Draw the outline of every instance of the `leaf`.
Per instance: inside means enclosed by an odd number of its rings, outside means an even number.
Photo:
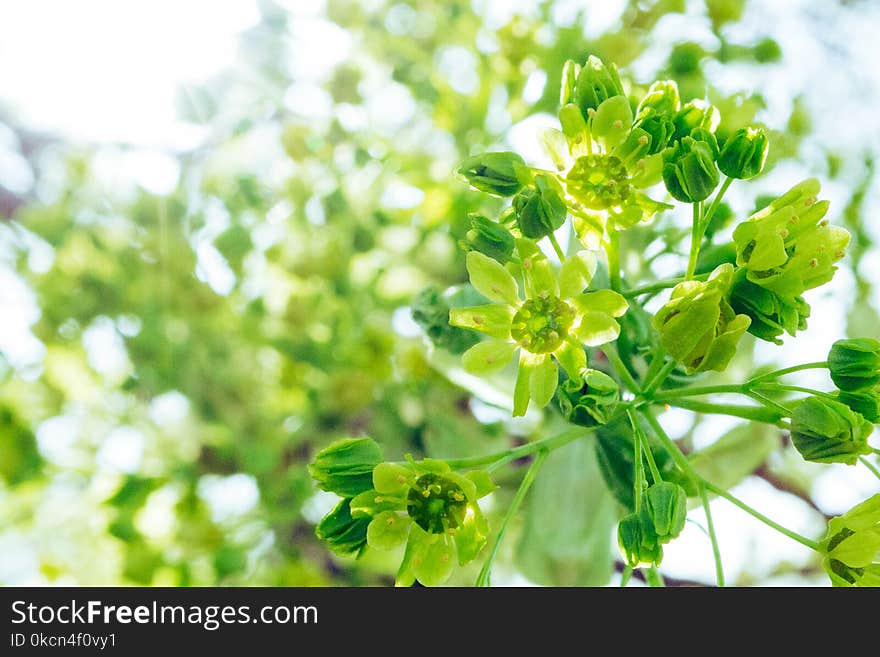
[[[754,423],[736,426],[708,447],[692,455],[689,460],[697,472],[711,483],[726,489],[733,487],[763,464],[767,458],[779,445],[779,430],[771,426]]]
[[[524,528],[516,550],[516,563],[526,577],[537,584],[555,586],[601,586],[608,583],[612,570],[611,533],[616,522],[615,503],[599,472],[592,437],[585,437],[553,452],[547,458],[528,496]]]

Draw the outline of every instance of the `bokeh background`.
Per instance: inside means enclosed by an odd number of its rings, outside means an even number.
[[[512,422],[495,394],[458,375],[451,356],[431,347],[409,308],[424,286],[446,287],[467,280],[459,247],[469,211],[498,209],[451,176],[459,159],[485,149],[513,148],[539,164],[538,131],[554,121],[562,64],[593,53],[616,62],[634,93],[660,75],[677,79],[684,97],[709,97],[733,123],[763,122],[773,133],[768,174],[727,195],[738,217],[746,216],[760,194],[779,193],[806,176],[818,176],[832,205],[829,217],[853,232],[851,251],[832,284],[807,294],[813,308],[808,330],[781,347],[746,339],[728,378],[743,377],[757,364],[789,365],[821,358],[839,336],[880,336],[880,228],[875,160],[880,152],[876,107],[880,101],[880,5],[870,0],[555,0],[187,0],[8,0],[0,8],[0,585],[387,585],[393,581],[396,555],[369,554],[358,562],[332,556],[314,539],[314,525],[335,500],[315,489],[305,469],[314,452],[338,436],[371,434],[393,459],[405,454],[457,457],[490,452],[545,434],[541,415]],[[548,462],[496,561],[495,584],[614,585],[620,565],[611,539],[615,510],[585,440]],[[819,536],[826,521],[877,490],[877,481],[863,468],[803,464],[775,433],[670,410],[661,421],[688,446],[704,448],[729,430],[749,433],[751,447],[727,469],[738,496],[796,531]],[[720,500],[712,504],[728,579],[739,585],[827,585],[814,555]],[[696,509],[683,536],[668,547],[662,570],[671,583],[713,582],[711,548]],[[633,276],[667,276],[681,265],[651,245],[658,234],[648,227],[624,264]],[[502,488],[487,501],[490,520],[504,510],[523,471],[514,465],[498,474]],[[455,575],[454,584],[471,584],[479,563]],[[667,238],[688,219],[664,218]],[[801,380],[820,386],[828,383],[808,373]]]

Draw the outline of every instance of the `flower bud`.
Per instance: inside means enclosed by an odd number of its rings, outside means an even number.
[[[673,120],[675,128],[673,139],[677,141],[689,136],[695,128],[704,128],[714,133],[720,122],[720,113],[716,107],[701,99],[694,99],[683,106],[675,115]]]
[[[795,407],[792,416],[791,441],[805,460],[823,463],[844,463],[852,466],[857,462],[858,456],[870,453],[867,439],[873,429],[872,423],[840,402],[814,396],[806,398]]]
[[[667,147],[674,133],[674,125],[670,117],[653,110],[648,109],[637,121],[635,128],[641,130],[651,138],[648,144],[647,153],[652,155],[660,152]]]
[[[663,180],[669,193],[680,202],[693,203],[706,199],[718,185],[719,175],[710,145],[703,141],[696,140],[690,137],[685,137],[671,148],[664,152]]]
[[[855,412],[861,415],[870,422],[875,423],[880,423],[880,386],[874,387],[852,392],[842,391],[838,394],[838,400]]]
[[[607,65],[599,58],[591,55],[581,69],[577,78],[575,93],[575,101],[585,118],[589,116],[589,110],[596,110],[602,102],[612,97],[624,94],[616,66],[612,63]]]
[[[677,83],[673,80],[659,80],[652,83],[637,109],[637,114],[639,118],[653,114],[671,119],[680,110],[680,98]]]
[[[622,518],[618,526],[618,544],[621,552],[628,566],[636,568],[642,565],[657,565],[661,562],[663,555],[663,548],[649,523],[645,523],[639,514],[633,513]]]
[[[477,214],[470,214],[469,218],[471,223],[471,229],[467,231],[462,246],[466,251],[477,251],[503,264],[509,261],[515,246],[515,239],[504,226],[485,217]]]
[[[534,185],[524,189],[514,197],[513,204],[516,215],[517,224],[524,237],[538,239],[551,233],[563,224],[567,215],[567,209],[562,197],[562,189],[554,179],[540,174],[535,176]]]
[[[725,175],[737,179],[747,179],[755,177],[763,170],[769,150],[769,143],[766,132],[762,129],[748,127],[739,129],[728,138],[719,154],[718,167]]]
[[[453,307],[473,305],[479,301],[480,297],[469,285],[446,297],[432,285],[421,290],[413,302],[411,313],[413,319],[423,330],[433,345],[445,349],[454,354],[461,354],[481,340],[475,332],[451,325],[449,321],[450,311]]]
[[[368,516],[364,517],[353,518],[350,509],[351,498],[345,498],[330,513],[326,515],[316,527],[315,532],[316,536],[327,545],[327,547],[338,554],[349,554],[360,551],[366,546],[367,538],[367,530],[372,518]]]
[[[741,279],[734,284],[729,302],[736,313],[747,315],[751,320],[748,332],[763,340],[777,344],[784,343],[779,337],[784,332],[795,337],[797,330],[805,330],[811,309],[808,303],[800,296],[792,298],[783,297],[753,283],[746,279]]]
[[[646,490],[644,499],[645,503],[644,510],[645,518],[650,520],[658,540],[662,543],[666,543],[678,536],[684,528],[687,514],[687,494],[682,487],[674,483],[662,481],[651,486]]]
[[[825,555],[823,566],[831,579],[834,586],[880,586],[880,494],[876,494],[858,505],[843,515],[830,519],[826,536],[819,544],[820,552]]]
[[[373,487],[372,476],[373,468],[383,460],[380,446],[374,440],[367,438],[350,438],[336,441],[318,453],[309,467],[309,472],[322,490],[333,492],[343,497],[352,497]]]
[[[880,341],[870,338],[842,339],[834,343],[828,355],[828,366],[832,380],[839,389],[845,391],[855,391],[876,386],[880,381]]]
[[[561,412],[568,422],[582,426],[591,427],[606,424],[616,408],[620,398],[618,384],[610,377],[602,372],[592,369],[582,371],[582,380],[569,379],[557,388],[555,400]]]
[[[580,72],[580,66],[572,60],[568,60],[564,63],[561,79],[560,104],[562,106],[575,102],[575,95],[577,83],[577,79]]]
[[[512,152],[491,152],[470,157],[463,161],[456,172],[473,187],[483,192],[502,197],[511,196],[519,191],[523,187],[520,178],[526,168],[524,160],[517,154]]]
[[[706,370],[723,371],[735,354],[737,343],[750,325],[749,316],[735,313],[726,298],[731,284],[733,269],[732,264],[726,263],[716,268],[706,282],[688,281],[679,284],[674,288],[669,302],[658,311],[653,320],[653,326],[659,332],[662,344],[675,360],[684,365],[688,374]]]

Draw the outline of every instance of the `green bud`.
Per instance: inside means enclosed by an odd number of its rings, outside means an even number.
[[[713,132],[710,131],[705,128],[699,127],[692,130],[690,137],[698,141],[706,143],[709,147],[712,154],[713,160],[717,160],[720,152],[717,140]]]
[[[880,423],[880,385],[875,387],[852,392],[842,391],[838,394],[838,400],[855,412],[861,415],[867,420],[873,423]]]
[[[575,91],[575,101],[585,118],[589,116],[589,110],[596,110],[602,102],[612,97],[624,94],[616,66],[612,63],[606,66],[604,62],[597,57],[591,55],[580,71],[577,80]]]
[[[794,337],[798,331],[806,329],[811,310],[809,304],[800,296],[789,299],[774,293],[745,279],[741,279],[734,284],[729,302],[736,313],[747,315],[751,320],[748,332],[763,340],[777,344],[784,343],[779,337],[784,331]]]
[[[858,456],[870,453],[867,439],[873,429],[872,423],[840,402],[814,396],[806,398],[795,407],[792,416],[791,441],[805,460],[823,463],[842,463],[853,465],[857,462]]]
[[[478,214],[470,214],[469,218],[471,223],[471,229],[466,232],[465,239],[462,243],[463,248],[468,251],[477,251],[503,264],[509,261],[515,246],[515,239],[504,226]]]
[[[640,114],[634,128],[640,129],[649,136],[650,140],[648,145],[647,154],[655,154],[664,150],[668,145],[674,133],[674,125],[669,115],[663,114],[654,110],[649,109]]]
[[[316,536],[327,545],[329,549],[339,554],[349,554],[362,551],[367,542],[367,530],[372,520],[370,516],[365,517],[353,518],[349,506],[351,499],[347,498],[340,501],[333,511],[326,515],[317,526],[315,530]]]
[[[609,376],[600,371],[592,369],[582,371],[582,380],[568,379],[557,388],[555,400],[562,414],[568,422],[582,426],[590,427],[607,424],[618,404],[620,397],[618,384]]]
[[[676,361],[684,365],[688,374],[706,370],[723,371],[735,354],[738,342],[750,324],[749,316],[735,313],[726,298],[731,285],[733,270],[732,264],[725,263],[716,268],[706,282],[688,281],[679,284],[674,288],[669,302],[658,311],[653,320],[653,326],[659,332],[662,344]]]
[[[685,76],[692,75],[698,72],[700,62],[707,54],[704,48],[698,43],[691,41],[684,42],[675,44],[669,56],[668,63],[669,68],[674,75],[679,76]]]
[[[682,487],[674,483],[661,481],[652,485],[645,491],[643,512],[644,518],[650,522],[657,537],[661,543],[666,543],[677,537],[684,528],[687,514],[687,493]]]
[[[639,514],[632,513],[626,516],[618,523],[618,545],[627,565],[634,568],[644,565],[657,565],[661,562],[663,555],[663,549],[649,522],[645,523]]]
[[[561,188],[555,180],[543,174],[535,176],[534,185],[524,189],[514,197],[513,206],[516,214],[517,224],[524,237],[538,239],[551,233],[564,224],[567,214],[567,207],[562,197],[563,193]]]
[[[454,305],[475,305],[479,303],[480,297],[469,285],[450,297],[445,296],[432,285],[421,290],[413,302],[411,312],[413,320],[421,327],[434,346],[445,349],[454,354],[461,354],[480,341],[479,335],[472,331],[451,325],[449,321],[450,311]],[[461,299],[469,292],[474,297],[470,299]],[[459,304],[454,302],[459,299]]]
[[[720,113],[717,107],[701,99],[694,99],[683,106],[675,115],[673,119],[675,129],[673,140],[680,140],[690,135],[695,128],[704,128],[714,133],[720,122]]]
[[[663,180],[669,193],[677,200],[688,203],[694,203],[706,199],[718,185],[719,175],[710,145],[703,141],[696,140],[688,136],[682,139],[664,152]]]
[[[766,132],[761,128],[754,128],[749,127],[739,129],[728,138],[719,154],[718,167],[725,175],[737,179],[747,179],[755,177],[763,170],[769,150],[769,142]]]
[[[844,391],[855,391],[876,386],[880,381],[880,341],[870,338],[842,339],[834,343],[828,355],[827,361],[831,377],[837,387]]]
[[[521,177],[526,169],[525,161],[517,154],[512,152],[490,152],[470,157],[463,161],[456,172],[473,187],[486,193],[502,197],[511,196],[519,191],[522,187]]]
[[[568,60],[564,63],[561,79],[560,104],[562,106],[575,102],[576,94],[577,79],[580,72],[580,66],[572,60]]]
[[[637,109],[637,117],[641,119],[652,114],[670,119],[680,110],[680,98],[677,83],[673,80],[661,80],[653,82]]]
[[[318,453],[309,468],[309,472],[322,490],[333,492],[343,497],[351,497],[373,488],[372,477],[373,468],[382,461],[382,453],[380,447],[374,440],[367,438],[350,438],[336,441]]]
[[[858,505],[843,515],[830,519],[826,536],[819,544],[820,552],[825,555],[823,566],[831,579],[834,586],[880,586],[880,494],[876,494]]]

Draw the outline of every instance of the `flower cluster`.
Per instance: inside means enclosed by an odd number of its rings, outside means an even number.
[[[859,586],[876,587],[880,586],[880,493],[861,503],[843,515],[829,520],[827,533],[820,545],[820,551],[824,556],[823,565],[834,586]]]

